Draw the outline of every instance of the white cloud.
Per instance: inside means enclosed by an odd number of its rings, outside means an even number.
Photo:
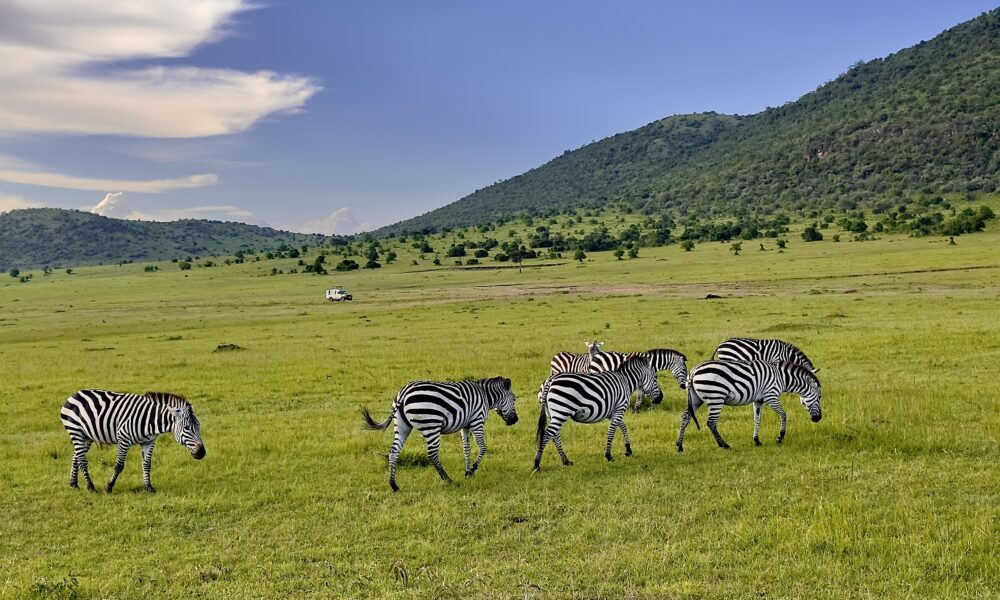
[[[297,229],[304,233],[319,233],[327,235],[347,235],[370,229],[371,225],[368,223],[359,223],[355,217],[350,207],[344,207],[335,211],[326,217],[318,219],[310,220]]]
[[[104,134],[164,138],[202,137],[242,132],[267,115],[298,110],[321,88],[309,77],[279,74],[268,71],[246,72],[185,66],[121,67],[123,61],[187,56],[197,47],[221,38],[234,15],[251,7],[243,0],[147,0],[128,2],[93,2],[81,0],[0,0],[0,132],[22,133]]]
[[[11,195],[0,193],[0,214],[7,212],[11,210],[27,208],[38,208],[40,205],[30,202],[19,196]]]
[[[91,208],[90,212],[107,217],[120,219],[152,221],[171,221],[181,219],[207,219],[225,221],[239,221],[254,224],[263,224],[249,211],[234,205],[215,205],[195,207],[147,210],[143,211],[133,208],[131,204],[123,192],[108,193],[98,204]]]
[[[70,189],[100,191],[115,189],[132,192],[151,193],[161,193],[170,190],[201,187],[217,183],[218,178],[215,174],[209,173],[169,179],[143,180],[122,180],[76,177],[57,173],[4,169],[0,169],[0,180],[21,184],[26,184]]]

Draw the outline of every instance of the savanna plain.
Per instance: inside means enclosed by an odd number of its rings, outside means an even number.
[[[403,257],[391,266],[329,275],[271,274],[270,261],[182,271],[169,262],[148,273],[140,263],[57,271],[22,284],[4,274],[0,292],[0,597],[130,598],[412,597],[417,598],[988,598],[1000,596],[1000,383],[1000,232],[994,224],[986,232],[957,238],[887,236],[869,242],[791,242],[782,253],[769,241],[748,242],[738,257],[723,243],[643,249],[636,259],[619,261],[609,253],[591,253],[586,261],[540,259],[518,268],[430,268]],[[734,449],[719,450],[708,431],[689,428],[683,455],[673,448],[685,395],[663,372],[664,404],[626,417],[636,455],[625,459],[620,436],[610,464],[601,456],[607,427],[568,423],[562,435],[573,466],[564,468],[549,446],[540,473],[531,474],[538,389],[557,350],[585,351],[583,340],[605,340],[605,350],[679,349],[693,366],[708,358],[717,343],[734,335],[781,338],[799,345],[821,369],[824,420],[814,425],[793,396],[785,396],[789,435],[776,446],[777,416],[765,410],[761,448],[752,443],[752,409],[725,408],[719,428]],[[142,491],[139,451],[134,448],[113,495],[69,488],[70,445],[57,415],[66,396],[87,386],[137,392],[172,391],[189,397],[201,421],[208,457],[197,463],[167,435],[157,445],[152,474],[157,494]],[[365,404],[382,419],[398,389],[410,380],[493,377],[512,377],[521,422],[508,428],[494,415],[487,424],[489,451],[476,477],[464,480],[460,439],[450,435],[442,445],[442,461],[457,483],[445,486],[428,463],[420,435],[411,435],[400,462],[398,495],[388,490],[386,458],[392,432],[363,432],[358,409]],[[115,449],[94,447],[89,456],[98,489],[111,474]],[[341,284],[355,295],[352,303],[326,304],[323,290]]]

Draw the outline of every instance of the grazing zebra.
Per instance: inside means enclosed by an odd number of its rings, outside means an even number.
[[[694,418],[696,426],[701,429],[694,412],[704,403],[708,405],[709,416],[707,424],[720,447],[728,449],[728,445],[718,432],[717,424],[723,405],[738,406],[754,403],[754,443],[760,446],[759,433],[762,406],[766,404],[780,416],[781,426],[777,442],[782,443],[786,430],[786,414],[779,401],[780,395],[785,392],[799,394],[803,405],[809,413],[813,422],[819,422],[822,416],[820,403],[821,393],[820,384],[814,373],[803,365],[787,362],[774,363],[761,361],[708,361],[691,370],[688,379],[688,408],[682,415],[676,447],[678,452],[682,452],[684,433],[690,419]]]
[[[815,374],[819,371],[805,354],[795,346],[782,340],[772,339],[730,338],[718,346],[714,352],[714,356],[720,361],[744,361],[759,360],[769,362],[790,362],[804,366]]]
[[[685,389],[687,377],[686,356],[679,352],[671,349],[653,349],[645,352],[635,353],[601,352],[594,355],[590,364],[590,372],[595,373],[615,370],[629,358],[638,355],[646,356],[649,360],[653,370],[657,372],[669,370],[679,385],[681,389]],[[638,411],[643,401],[643,395],[639,394],[633,407],[633,411]]]
[[[78,391],[68,398],[60,412],[61,420],[73,443],[74,451],[71,466],[70,487],[78,487],[78,470],[83,472],[89,491],[96,491],[88,469],[87,454],[93,442],[117,445],[117,459],[113,475],[105,488],[108,493],[112,492],[115,482],[124,468],[127,453],[132,445],[141,445],[144,488],[150,492],[155,492],[150,479],[151,459],[156,438],[163,433],[172,432],[177,441],[191,452],[193,458],[201,460],[206,454],[200,431],[200,424],[189,402],[181,396],[169,393],[151,392],[140,395],[92,389]]]
[[[588,373],[590,368],[592,358],[599,353],[604,342],[596,342],[584,341],[588,349],[588,353],[580,354],[568,352],[560,352],[554,355],[550,364],[551,368],[550,375],[569,372],[582,373]]]
[[[398,457],[409,434],[415,428],[423,435],[427,443],[428,456],[444,482],[452,481],[439,461],[440,436],[461,431],[467,478],[473,476],[487,451],[484,434],[484,424],[489,410],[495,410],[509,427],[518,421],[511,379],[495,377],[488,379],[454,382],[414,381],[409,383],[398,392],[389,416],[380,423],[373,419],[366,407],[362,411],[365,429],[384,430],[394,421],[394,440],[389,451],[389,485],[394,492],[399,490],[395,480],[395,474]],[[470,466],[470,431],[480,450],[475,462]]]
[[[550,377],[544,392],[536,433],[538,448],[534,461],[534,470],[538,472],[546,443],[552,439],[564,465],[572,464],[562,448],[560,431],[563,425],[569,419],[582,423],[595,423],[610,419],[604,458],[612,462],[611,447],[616,430],[621,429],[625,443],[625,456],[632,456],[630,440],[623,418],[633,392],[640,388],[656,403],[662,400],[662,393],[648,358],[639,355],[629,358],[615,371],[590,374],[566,373]]]

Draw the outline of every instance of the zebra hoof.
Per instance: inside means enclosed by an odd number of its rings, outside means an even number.
[[[393,493],[399,492],[399,488],[395,481],[393,480],[389,482],[390,486],[391,489]]]
[[[465,476],[467,479],[472,477],[474,475],[475,471],[474,469],[470,469],[465,471]]]
[[[106,486],[106,493],[110,494],[113,490],[113,485],[110,484]]]
[[[759,447],[759,446],[763,445],[762,444],[759,439],[760,438],[755,437],[754,440],[755,445]]]
[[[624,456],[626,457],[630,457],[634,454],[633,453],[632,449],[628,446],[627,445],[625,451]]]
[[[676,443],[676,449],[678,453],[683,453],[684,449],[683,450],[683,445],[680,443]]]
[[[563,460],[563,465],[569,467],[567,466],[572,466],[574,463],[572,461],[568,460],[564,461]]]
[[[150,484],[148,484],[144,486],[145,491],[149,493],[156,493],[156,492],[155,488]]]
[[[777,438],[776,443],[780,445],[781,444],[782,444],[784,436],[782,435]]]
[[[724,442],[720,444],[719,447],[724,450],[731,450],[731,446]]]
[[[606,454],[605,457],[608,462],[613,462],[614,460],[612,455],[610,454]]]
[[[88,483],[88,484],[87,488],[89,492],[96,492],[96,488],[95,487],[92,483]]]
[[[69,485],[72,488],[77,489],[80,487],[79,486],[77,481],[71,481],[70,480]]]

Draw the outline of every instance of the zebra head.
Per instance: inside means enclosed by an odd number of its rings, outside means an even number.
[[[491,393],[491,408],[495,409],[500,417],[504,420],[505,424],[509,426],[514,425],[518,420],[515,406],[516,398],[512,390],[512,383],[511,379],[502,377],[496,377],[486,381]]]
[[[605,342],[601,341],[600,342],[596,341],[590,342],[592,341],[586,341],[584,342],[588,349],[588,353],[591,355],[598,353]]]
[[[659,404],[663,399],[663,394],[658,383],[656,370],[653,367],[649,355],[643,353],[639,353],[625,361],[617,371],[621,372],[630,377],[643,394],[650,398],[653,404]]]
[[[686,389],[687,376],[688,374],[686,363],[686,356],[678,351],[670,349],[656,349],[646,352],[650,355],[653,367],[656,371],[669,370],[681,389]]]
[[[170,406],[169,409],[175,420],[172,430],[176,441],[189,450],[193,458],[200,460],[205,457],[206,451],[200,433],[200,423],[193,411],[192,407],[188,405],[179,407]]]
[[[812,422],[818,422],[822,419],[821,403],[821,390],[820,383],[813,370],[805,365],[785,362],[781,365],[785,367],[788,390],[799,394],[802,405],[809,412]]]

